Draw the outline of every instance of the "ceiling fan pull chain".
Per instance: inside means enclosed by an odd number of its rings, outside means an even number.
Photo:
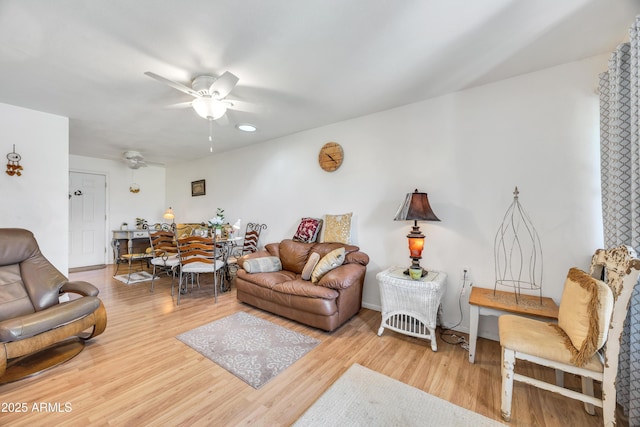
[[[213,119],[210,118],[208,121],[209,121],[209,137],[210,149],[210,153],[213,153],[213,142],[212,133],[213,123]]]

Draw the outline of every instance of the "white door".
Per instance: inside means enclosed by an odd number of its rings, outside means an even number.
[[[69,234],[69,267],[72,268],[105,264],[106,253],[106,176],[97,174],[70,172],[69,177]]]

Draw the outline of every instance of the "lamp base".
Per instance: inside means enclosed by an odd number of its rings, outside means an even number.
[[[403,273],[410,276],[410,270],[422,270],[421,276],[419,277],[425,277],[428,273],[428,271],[421,267],[420,262],[421,257],[409,257],[412,259],[412,263],[410,267],[406,270]]]
[[[421,277],[425,277],[428,273],[428,271],[421,267],[417,267],[422,269]],[[410,267],[403,271],[403,274],[409,276],[410,274],[409,270],[411,269],[409,268],[413,268],[415,267]]]

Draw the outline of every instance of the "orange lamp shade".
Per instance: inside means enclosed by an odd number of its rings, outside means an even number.
[[[420,258],[424,247],[424,236],[413,236],[409,237],[408,235],[408,241],[410,252],[410,257],[415,258]]]

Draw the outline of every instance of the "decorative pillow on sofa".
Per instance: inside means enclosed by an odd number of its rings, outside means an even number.
[[[324,227],[321,240],[323,242],[337,242],[345,244],[350,244],[351,236],[351,223],[352,213],[345,213],[347,214],[335,215],[324,215]]]
[[[301,219],[301,221],[293,238],[294,241],[298,241],[306,243],[312,243],[316,241],[319,232],[322,226],[323,220],[321,219],[305,217]]]
[[[568,341],[567,346],[573,353],[572,363],[582,366],[605,344],[614,302],[613,293],[607,284],[576,268],[571,268],[568,274],[561,299],[558,317],[558,327]]]
[[[265,257],[251,258],[244,261],[242,268],[248,273],[274,272],[282,270],[281,262],[279,258],[274,256],[269,257]]]
[[[311,278],[312,283],[316,284],[325,274],[343,264],[345,259],[345,250],[343,246],[330,252],[320,259],[320,260],[314,269],[312,273]]]
[[[312,275],[313,271],[320,260],[320,255],[316,252],[312,252],[309,257],[305,265],[301,274],[301,278],[306,281],[310,280]]]

